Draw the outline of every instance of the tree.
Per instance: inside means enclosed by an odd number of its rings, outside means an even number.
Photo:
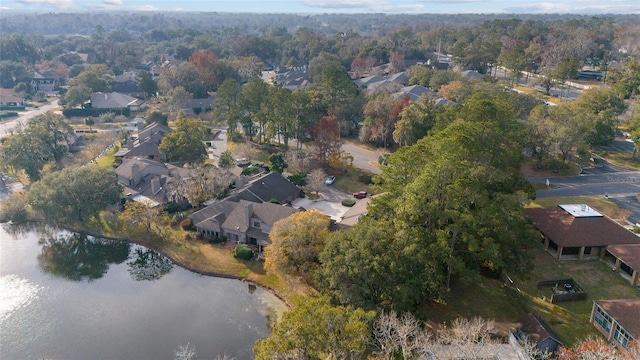
[[[220,168],[227,169],[231,168],[235,165],[235,161],[233,157],[231,152],[229,150],[225,150],[225,151],[221,153],[219,160],[218,165]]]
[[[145,125],[149,125],[155,123],[157,123],[163,125],[168,126],[168,115],[158,110],[148,110],[145,119]]]
[[[157,93],[158,89],[157,83],[153,79],[151,73],[145,70],[140,72],[137,76],[138,85],[141,90],[145,92],[146,97],[152,97]]]
[[[324,298],[314,298],[297,301],[292,310],[284,313],[282,320],[275,325],[270,335],[265,339],[257,341],[254,351],[258,360],[289,359],[358,359],[363,355],[369,340],[369,331],[368,327],[375,314],[373,311],[367,312],[361,309],[355,309],[349,306],[332,306]]]
[[[310,129],[310,134],[314,147],[314,154],[317,160],[321,164],[326,165],[332,154],[340,152],[342,145],[340,138],[339,125],[335,117],[331,117],[325,116],[320,119],[319,123]]]
[[[127,201],[125,208],[121,215],[121,218],[128,227],[131,227],[131,232],[144,236],[152,235],[153,226],[159,224],[161,220],[165,220],[162,217],[162,208],[159,206],[152,207],[142,203],[134,201]]]
[[[240,118],[240,122],[244,129],[245,134],[252,138],[257,132],[259,144],[263,142],[265,135],[265,128],[267,121],[267,99],[269,92],[269,85],[264,82],[260,79],[256,78],[249,81],[243,88],[237,105],[238,109],[237,113]]]
[[[189,163],[202,163],[207,157],[206,147],[203,141],[205,140],[209,131],[206,125],[199,120],[180,117],[177,121],[175,130],[165,135],[158,147],[160,154],[170,161],[181,161]]]
[[[619,116],[626,112],[627,106],[622,97],[610,90],[602,89],[591,89],[581,94],[573,104],[577,113],[587,119],[592,119],[588,126],[595,130],[587,137],[587,141],[591,144],[606,145],[612,143],[615,137],[615,131],[619,123]]]
[[[175,200],[186,199],[192,206],[197,207],[203,202],[207,200],[224,194],[225,189],[227,189],[233,178],[233,174],[226,169],[219,168],[213,165],[208,164],[197,167],[193,170],[188,178],[174,181],[171,186],[170,192]]]
[[[399,112],[396,106],[396,101],[390,95],[378,93],[370,97],[364,108],[364,121],[360,131],[359,139],[364,142],[369,141],[373,142],[377,145],[383,144],[384,148],[390,145],[391,141],[393,140],[392,135]],[[404,102],[406,106],[409,99],[407,97]]]
[[[183,86],[177,86],[169,91],[167,95],[169,98],[168,102],[170,107],[171,111],[175,112],[179,112],[186,107],[188,100],[193,98],[193,95],[187,91]]]
[[[271,154],[269,158],[271,170],[277,172],[281,174],[284,170],[284,169],[288,168],[288,164],[285,162],[284,155],[280,153],[273,153],[275,154]]]
[[[122,188],[119,184],[114,169],[96,166],[83,166],[81,167],[69,167],[62,170],[45,175],[42,179],[32,185],[28,195],[28,202],[33,209],[41,213],[46,221],[56,223],[71,224],[86,221],[96,216],[109,205],[116,204],[120,200]]]
[[[498,61],[505,67],[510,70],[509,76],[516,79],[516,83],[518,83],[523,74],[526,69],[528,64],[526,55],[524,50],[519,48],[513,48],[509,49],[503,49],[499,57]],[[513,80],[512,85],[513,87]]]
[[[401,111],[393,133],[393,140],[400,145],[410,145],[414,144],[419,140],[426,136],[428,132],[435,125],[438,115],[443,108],[436,106],[435,100],[423,95],[417,100],[410,103],[405,107]]]
[[[574,58],[570,58],[560,63],[552,74],[552,78],[558,82],[564,90],[564,85],[567,80],[575,78],[577,75],[579,66],[579,62]],[[562,91],[561,94],[562,97]]]
[[[23,63],[7,60],[2,60],[0,63],[0,85],[4,88],[9,88],[16,85],[20,82],[25,82],[29,81],[30,77],[32,76],[27,68]]]
[[[558,358],[561,360],[628,360],[637,359],[640,354],[640,341],[632,339],[624,350],[619,349],[615,344],[611,344],[600,338],[588,338],[581,341],[576,344],[571,348],[561,348],[560,353]]]
[[[85,125],[89,126],[90,128],[90,132],[94,132],[92,130],[92,126],[95,125],[95,119],[92,117],[89,117],[85,118]]]
[[[229,126],[227,131],[231,134],[237,133],[237,124],[232,121],[236,118],[231,114],[235,109],[241,90],[240,84],[234,79],[225,79],[218,89],[214,101],[215,114],[218,120],[222,123],[225,123]]]
[[[112,71],[103,64],[99,64],[83,70],[80,74],[69,81],[69,89],[65,97],[68,108],[82,104],[87,100],[89,100],[92,93],[101,92],[106,93],[111,92],[111,87],[114,75]]]
[[[315,191],[317,195],[322,187],[324,186],[324,182],[327,176],[323,169],[316,168],[309,173],[306,177],[307,181],[307,185],[306,189],[310,191]]]
[[[329,233],[330,220],[326,215],[314,209],[303,212],[298,212],[282,220],[277,221],[273,226],[269,236],[272,244],[265,248],[265,267],[271,271],[292,275],[301,276],[308,281],[312,279],[313,274],[319,263],[319,254],[324,248],[325,240]]]

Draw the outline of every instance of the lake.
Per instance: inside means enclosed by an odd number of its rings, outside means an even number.
[[[261,288],[236,280],[202,276],[174,265],[167,258],[143,247],[128,243],[94,238],[42,226],[19,227],[5,225],[0,228],[0,359],[173,359],[177,347],[189,344],[195,348],[199,359],[212,359],[224,353],[238,359],[251,359],[254,342],[269,335],[269,322],[284,310],[284,304],[272,294]]]

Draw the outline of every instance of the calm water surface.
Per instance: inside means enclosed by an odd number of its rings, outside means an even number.
[[[141,246],[86,237],[55,229],[20,228],[0,226],[0,359],[172,359],[178,346],[189,343],[195,347],[199,359],[212,359],[219,354],[226,353],[238,359],[251,359],[254,341],[268,336],[268,322],[284,309],[284,305],[270,293],[239,281],[198,275],[174,265],[166,258]]]

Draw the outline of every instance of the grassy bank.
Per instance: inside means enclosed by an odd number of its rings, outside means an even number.
[[[103,216],[100,220],[84,224],[83,228],[75,230],[106,237],[128,241],[147,247],[164,255],[180,266],[195,272],[206,275],[247,280],[255,283],[270,290],[288,304],[297,296],[308,296],[317,294],[316,290],[298,280],[267,272],[264,267],[264,262],[259,260],[243,261],[235,258],[232,253],[232,244],[212,244],[206,241],[198,239],[195,232],[186,231],[177,226],[170,227],[166,226],[154,227],[153,235],[133,229],[129,229],[118,219]]]

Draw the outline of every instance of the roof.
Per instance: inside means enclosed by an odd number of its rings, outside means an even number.
[[[630,333],[635,339],[640,339],[640,298],[636,299],[625,299],[603,300],[596,301],[594,302],[605,311]]]
[[[367,209],[370,199],[368,196],[367,198],[361,199],[356,201],[355,205],[350,208],[345,212],[341,218],[340,223],[341,225],[352,226],[358,223],[361,216],[368,214],[368,209]]]
[[[186,106],[185,104],[185,109],[202,108],[210,107],[214,104],[215,97],[207,97],[209,98],[204,98],[192,99],[188,100]]]
[[[640,239],[634,234],[607,217],[575,217],[566,211],[559,207],[548,207],[546,208],[532,208],[526,209],[527,215],[533,222],[536,228],[558,245],[564,247],[601,246],[623,244],[640,244]]]
[[[276,222],[291,215],[299,210],[286,206],[267,202],[261,203],[257,203],[241,200],[229,214],[222,225],[225,229],[230,229],[244,233],[247,233],[250,228],[250,220],[252,216],[260,219],[264,223],[271,226]],[[246,207],[250,207],[250,211],[245,211]],[[246,218],[248,214],[250,218]]]
[[[272,199],[275,199],[281,203],[285,202],[291,197],[297,197],[300,191],[298,187],[285,178],[280,174],[276,172],[272,172],[264,175],[258,176],[250,180],[249,184],[237,190],[237,192],[230,197],[236,201],[244,200],[256,202],[267,202]]]
[[[0,88],[0,102],[5,103],[10,102],[14,102],[18,103],[23,101],[23,98],[17,95],[13,90],[14,89],[8,89]]]
[[[531,342],[537,344],[549,338],[553,338],[557,343],[562,344],[558,339],[558,336],[553,333],[549,326],[540,319],[533,314],[529,313],[518,321],[519,325],[519,330],[523,332]]]
[[[128,80],[119,81],[115,81],[112,85],[112,91],[114,92],[126,94],[132,94],[144,92],[140,88],[138,84],[135,80],[128,79]]]
[[[111,93],[95,93],[91,94],[91,101],[92,107],[97,108],[118,108],[139,105],[145,102],[144,101],[122,93],[113,92]]]
[[[558,206],[570,214],[575,217],[602,217],[603,215],[594,209],[585,204],[562,204]]]
[[[132,170],[132,166],[137,165],[139,166],[139,170],[141,174],[164,175],[169,175],[169,168],[165,164],[157,162],[152,160],[142,159],[125,159],[121,165],[116,168],[117,175],[130,179],[133,177]]]
[[[237,203],[227,200],[223,200],[210,205],[190,215],[189,218],[191,218],[194,226],[205,228],[209,228],[207,225],[211,223],[215,220],[218,224],[222,225],[228,216],[237,205]]]
[[[632,244],[630,245],[612,245],[607,247],[607,251],[633,269],[640,272],[640,244]]]

